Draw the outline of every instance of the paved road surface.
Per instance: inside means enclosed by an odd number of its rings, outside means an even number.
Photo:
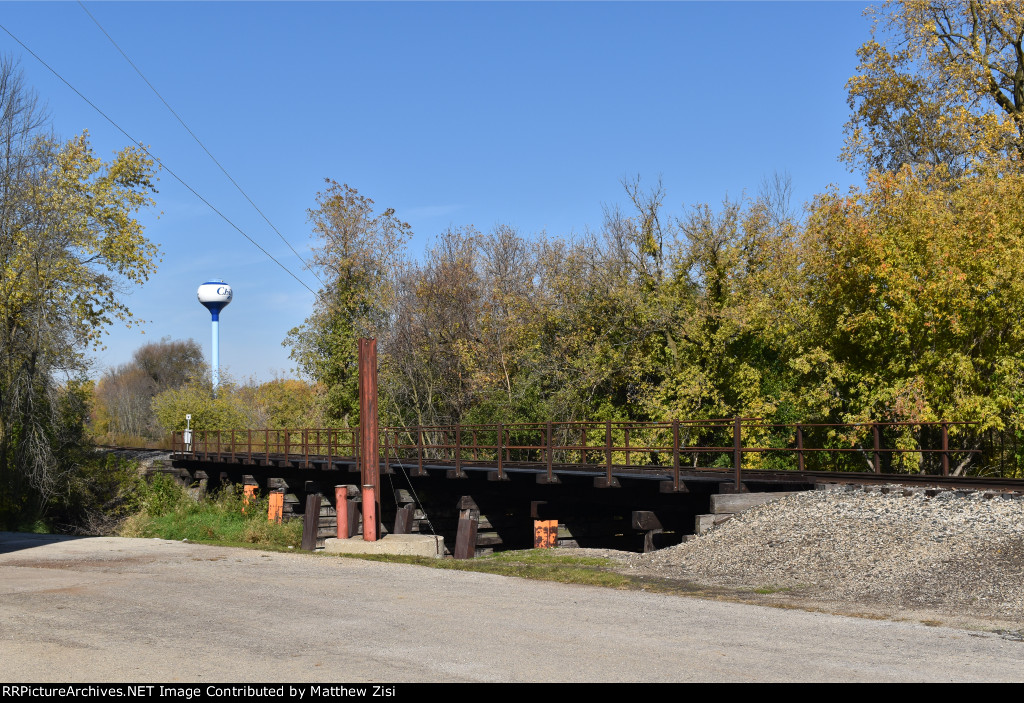
[[[469,573],[302,554],[267,553],[159,540],[0,534],[0,682],[181,682],[687,681],[1024,681],[1024,643],[986,634],[644,593],[547,583]]]

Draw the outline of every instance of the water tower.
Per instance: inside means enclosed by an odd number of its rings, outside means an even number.
[[[232,301],[232,288],[221,279],[206,282],[199,286],[197,293],[199,302],[210,311],[212,320],[212,352],[211,377],[214,394],[219,384],[219,312]]]

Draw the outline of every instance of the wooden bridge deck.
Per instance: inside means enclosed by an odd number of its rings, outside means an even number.
[[[538,484],[558,483],[562,477],[593,478],[595,488],[618,487],[624,479],[658,482],[660,492],[685,492],[687,482],[707,482],[722,484],[722,492],[743,491],[747,483],[768,484],[808,484],[825,483],[931,485],[983,490],[1024,491],[1024,480],[1004,477],[954,476],[873,472],[739,469],[732,467],[681,467],[619,464],[607,465],[573,462],[511,461],[452,459],[380,458],[381,474],[405,473],[410,476],[425,476],[432,472],[444,472],[450,478],[464,478],[466,472],[486,472],[490,481],[502,481],[510,474],[534,475]],[[336,456],[324,454],[209,450],[200,448],[190,452],[176,451],[171,454],[171,461],[199,464],[229,464],[256,469],[294,469],[326,473],[341,472],[359,473],[356,456]]]

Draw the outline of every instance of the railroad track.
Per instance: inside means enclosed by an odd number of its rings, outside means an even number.
[[[615,487],[625,480],[657,481],[663,492],[677,492],[676,482],[707,482],[726,484],[741,491],[747,483],[805,485],[822,484],[897,485],[1005,492],[1024,492],[1024,479],[1001,477],[963,476],[893,473],[741,469],[738,474],[734,468],[712,467],[661,467],[646,465],[613,465],[609,474],[608,467],[593,464],[530,462],[504,462],[473,460],[428,460],[391,458],[380,461],[382,474],[406,473],[411,476],[423,476],[436,472],[445,472],[451,478],[464,478],[467,472],[486,472],[491,480],[504,480],[508,475],[526,474],[535,476],[538,483],[556,483],[563,477],[592,477],[598,487]],[[170,453],[170,461],[200,464],[229,464],[264,471],[297,469],[332,474],[358,473],[357,457],[352,456],[334,456],[299,453],[291,454],[229,451],[225,452],[198,451]],[[118,448],[129,452],[133,448]]]

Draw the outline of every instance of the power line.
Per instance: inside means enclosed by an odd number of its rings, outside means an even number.
[[[78,0],[79,5],[148,86],[183,127],[238,190],[303,264],[308,271],[316,278],[322,288],[327,288],[323,281],[317,274],[313,266],[306,262],[290,243],[234,179],[194,133],[145,76],[137,66],[96,19],[87,9],[82,1]],[[323,231],[325,238],[333,241],[340,246],[343,246],[341,241],[329,231]],[[340,275],[341,271],[327,261],[322,266],[332,269],[336,273]]]
[[[82,1],[78,0],[78,4],[124,58],[176,119],[249,203],[260,215],[303,264],[306,270],[310,271],[323,287],[324,284],[310,264],[304,260],[298,252],[228,172],[184,121],[182,117],[175,111],[146,77],[132,60],[91,13],[87,9]]]
[[[71,84],[60,74],[33,51],[1,23],[0,28],[63,83],[133,143],[137,145],[164,170],[223,219],[227,223],[311,293],[317,295],[311,288],[294,273],[267,251],[211,203],[168,167],[144,145],[133,137],[117,123]]]

